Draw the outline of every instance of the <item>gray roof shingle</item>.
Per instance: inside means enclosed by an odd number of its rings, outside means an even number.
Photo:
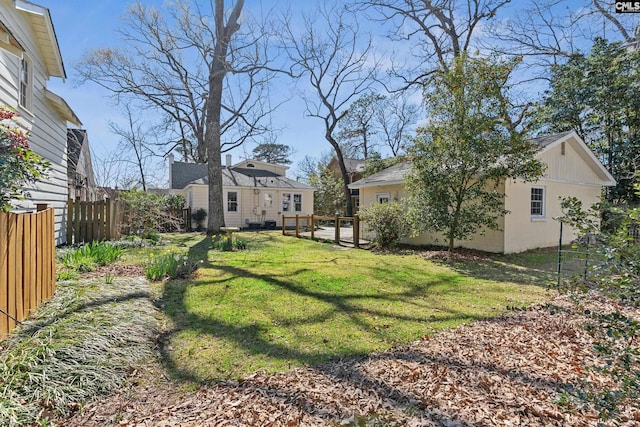
[[[223,167],[222,174],[223,186],[236,187],[265,188],[296,189],[314,189],[308,185],[277,174],[273,172],[260,169],[240,168],[233,168]],[[173,162],[171,189],[181,189],[192,183],[208,185],[208,173],[206,164],[199,164],[180,162]]]
[[[386,183],[398,183],[404,181],[405,178],[410,168],[410,162],[403,162],[361,179],[351,184],[350,188],[359,188],[365,186],[375,186],[376,184],[383,185]],[[573,132],[572,130],[565,132],[533,138],[530,140],[533,144],[543,148]]]

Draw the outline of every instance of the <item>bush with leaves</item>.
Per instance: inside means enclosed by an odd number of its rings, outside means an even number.
[[[32,183],[44,177],[46,171],[50,164],[37,154],[30,150],[27,140],[28,135],[17,127],[15,120],[18,114],[9,110],[5,107],[0,107],[0,210],[7,212],[12,208],[12,200],[18,200],[25,199],[26,194],[23,188],[25,184]]]
[[[199,231],[203,229],[205,219],[206,219],[207,215],[207,211],[203,208],[199,208],[192,214],[192,218],[194,222],[195,220],[197,230]]]
[[[616,221],[609,223],[607,227],[599,227],[602,205],[595,205],[586,211],[579,200],[575,198],[567,198],[562,201],[563,215],[559,220],[574,227],[582,237],[581,242],[586,245],[594,258],[598,256],[605,261],[601,263],[593,263],[586,275],[575,278],[565,285],[567,291],[583,291],[594,290],[606,297],[616,300],[619,305],[630,305],[636,308],[640,307],[640,242],[636,241],[632,232],[640,223],[640,209],[611,209],[611,213],[616,217]],[[640,338],[640,320],[630,317],[618,309],[613,312],[594,312],[590,310],[583,310],[588,319],[584,329],[594,338],[594,347],[602,364],[594,368],[610,376],[615,385],[604,390],[600,390],[585,382],[582,386],[575,389],[574,396],[579,401],[593,406],[604,420],[618,420],[619,413],[626,403],[640,398],[640,348],[637,343]],[[589,245],[593,239],[587,237],[595,235],[597,244]],[[640,191],[637,185],[635,190]]]
[[[376,203],[361,209],[359,215],[366,223],[369,229],[374,232],[373,242],[377,247],[386,248],[392,247],[396,245],[402,237],[406,237],[410,231],[405,215],[406,209],[405,205],[394,201],[390,203]]]

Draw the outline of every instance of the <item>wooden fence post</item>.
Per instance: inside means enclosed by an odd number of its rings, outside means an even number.
[[[300,215],[296,214],[295,219],[295,233],[296,237],[300,237],[299,232],[299,216]]]
[[[6,314],[8,311],[8,276],[4,273],[7,272],[9,267],[8,263],[9,245],[3,243],[0,247],[0,271],[3,271],[0,275],[0,310],[3,310],[0,313],[0,339],[5,338],[9,333],[9,319]],[[0,212],[0,241],[5,242],[9,242],[8,218],[9,214],[8,213]]]
[[[112,220],[111,201],[110,197],[105,200],[105,211],[106,215],[105,226],[106,230],[105,231],[105,240],[111,240],[112,226],[111,222]]]
[[[335,219],[335,243],[338,244],[340,243],[340,220],[339,216],[336,216]]]
[[[68,197],[66,213],[67,217],[66,242],[70,246],[73,242],[73,199]]]
[[[354,214],[353,225],[353,243],[355,248],[359,248],[360,247],[359,242],[359,230],[360,222],[358,214]]]
[[[311,217],[311,239],[313,240],[315,237],[315,223],[314,214],[313,214],[309,217]]]
[[[286,233],[286,218],[284,214],[282,216],[282,234],[285,235]]]
[[[73,243],[79,243],[80,239],[80,226],[81,222],[80,209],[80,198],[76,197],[74,204],[74,238],[75,238]]]

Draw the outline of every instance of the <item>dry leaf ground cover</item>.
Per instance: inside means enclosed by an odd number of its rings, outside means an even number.
[[[596,425],[594,411],[555,405],[556,400],[572,401],[564,393],[582,378],[602,387],[610,386],[606,379],[582,367],[596,362],[589,337],[582,332],[580,316],[563,310],[541,308],[521,311],[525,304],[550,298],[543,285],[552,278],[553,254],[542,252],[508,257],[464,256],[443,262],[433,262],[425,252],[409,251],[393,254],[377,254],[279,236],[276,232],[249,234],[249,251],[225,253],[210,250],[210,241],[200,235],[173,236],[174,245],[187,247],[191,257],[205,261],[197,276],[191,280],[167,282],[151,290],[147,281],[119,279],[109,289],[109,311],[123,313],[117,306],[130,300],[111,294],[120,283],[128,295],[135,283],[145,295],[154,295],[154,304],[144,309],[158,318],[160,334],[155,343],[156,358],[146,360],[144,366],[126,366],[133,373],[128,384],[120,386],[118,391],[84,406],[73,418],[59,418],[57,424],[74,426],[105,425],[264,425],[283,426],[348,425],[357,426],[402,425]],[[129,251],[128,262],[143,262],[157,247]],[[627,425],[633,425],[639,417],[635,403],[626,409]],[[130,339],[132,354],[139,345],[149,350],[149,341]],[[92,305],[81,311],[90,318]],[[120,330],[105,330],[116,337]]]
[[[591,368],[600,364],[592,351],[592,341],[581,326],[585,319],[574,311],[575,306],[565,298],[558,298],[550,305],[541,305],[488,320],[478,321],[378,353],[362,357],[351,357],[271,375],[259,372],[237,382],[223,382],[201,387],[196,391],[180,391],[175,384],[158,374],[157,367],[138,377],[138,386],[88,405],[66,424],[73,426],[125,425],[134,426],[597,426],[599,421],[593,408],[581,408],[577,405],[559,406],[556,402],[567,399],[566,393],[585,381],[601,389],[611,387],[610,379]],[[621,426],[640,426],[640,409],[637,401],[631,401],[623,410]],[[590,300],[586,306],[603,305]],[[619,309],[610,305],[605,311]]]

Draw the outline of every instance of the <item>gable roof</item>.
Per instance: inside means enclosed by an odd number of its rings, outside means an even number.
[[[310,186],[291,179],[271,171],[257,168],[245,168],[233,166],[234,167],[223,167],[222,174],[223,186],[232,187],[296,189],[314,189]],[[191,184],[200,185],[209,185],[207,164],[200,164],[181,162],[173,162],[172,166],[171,181],[170,185],[172,189],[181,189]]]
[[[392,185],[403,184],[406,176],[409,172],[410,168],[410,162],[404,161],[381,171],[361,179],[349,185],[349,188],[355,189],[359,188],[372,187],[386,185]]]
[[[572,131],[563,132],[554,134],[540,136],[535,138],[531,138],[530,141],[532,144],[537,146],[543,149],[560,139],[566,140],[567,136],[576,132]]]
[[[67,175],[69,179],[73,179],[77,173],[78,174],[87,178],[90,187],[95,186],[93,168],[91,158],[87,131],[82,129],[67,129]],[[80,159],[83,151],[85,155],[82,165],[80,163]],[[84,170],[78,170],[79,166],[84,168]]]
[[[82,126],[82,123],[78,117],[75,113],[63,98],[47,89],[45,89],[45,98],[58,114],[61,118],[77,126]]]
[[[57,38],[49,10],[46,8],[25,0],[14,0],[16,10],[24,12],[32,28],[36,43],[39,49],[49,76],[62,78],[63,80],[67,77]]]
[[[537,156],[570,139],[574,139],[582,150],[591,166],[594,168],[603,176],[604,186],[611,186],[615,185],[615,180],[575,131],[565,132],[533,138],[530,141],[542,149],[538,151]],[[410,162],[403,162],[350,184],[348,188],[355,189],[388,185],[394,185],[403,184],[406,177],[409,172],[410,166]]]
[[[170,167],[172,166],[170,188],[173,189],[181,189],[190,183],[196,180],[207,176],[208,173],[207,164],[197,163],[191,163],[175,161]]]
[[[616,186],[616,180],[595,155],[591,149],[586,144],[575,131],[569,131],[540,138],[548,138],[555,137],[555,139],[546,143],[542,148],[538,155],[542,154],[548,151],[566,141],[572,139],[577,143],[581,150],[582,157],[602,178],[604,182],[604,186]],[[540,139],[539,137],[534,140]]]
[[[362,172],[364,170],[365,160],[344,157],[343,159],[347,172],[350,173]],[[331,168],[339,169],[337,157],[333,156],[326,168],[333,169]]]

